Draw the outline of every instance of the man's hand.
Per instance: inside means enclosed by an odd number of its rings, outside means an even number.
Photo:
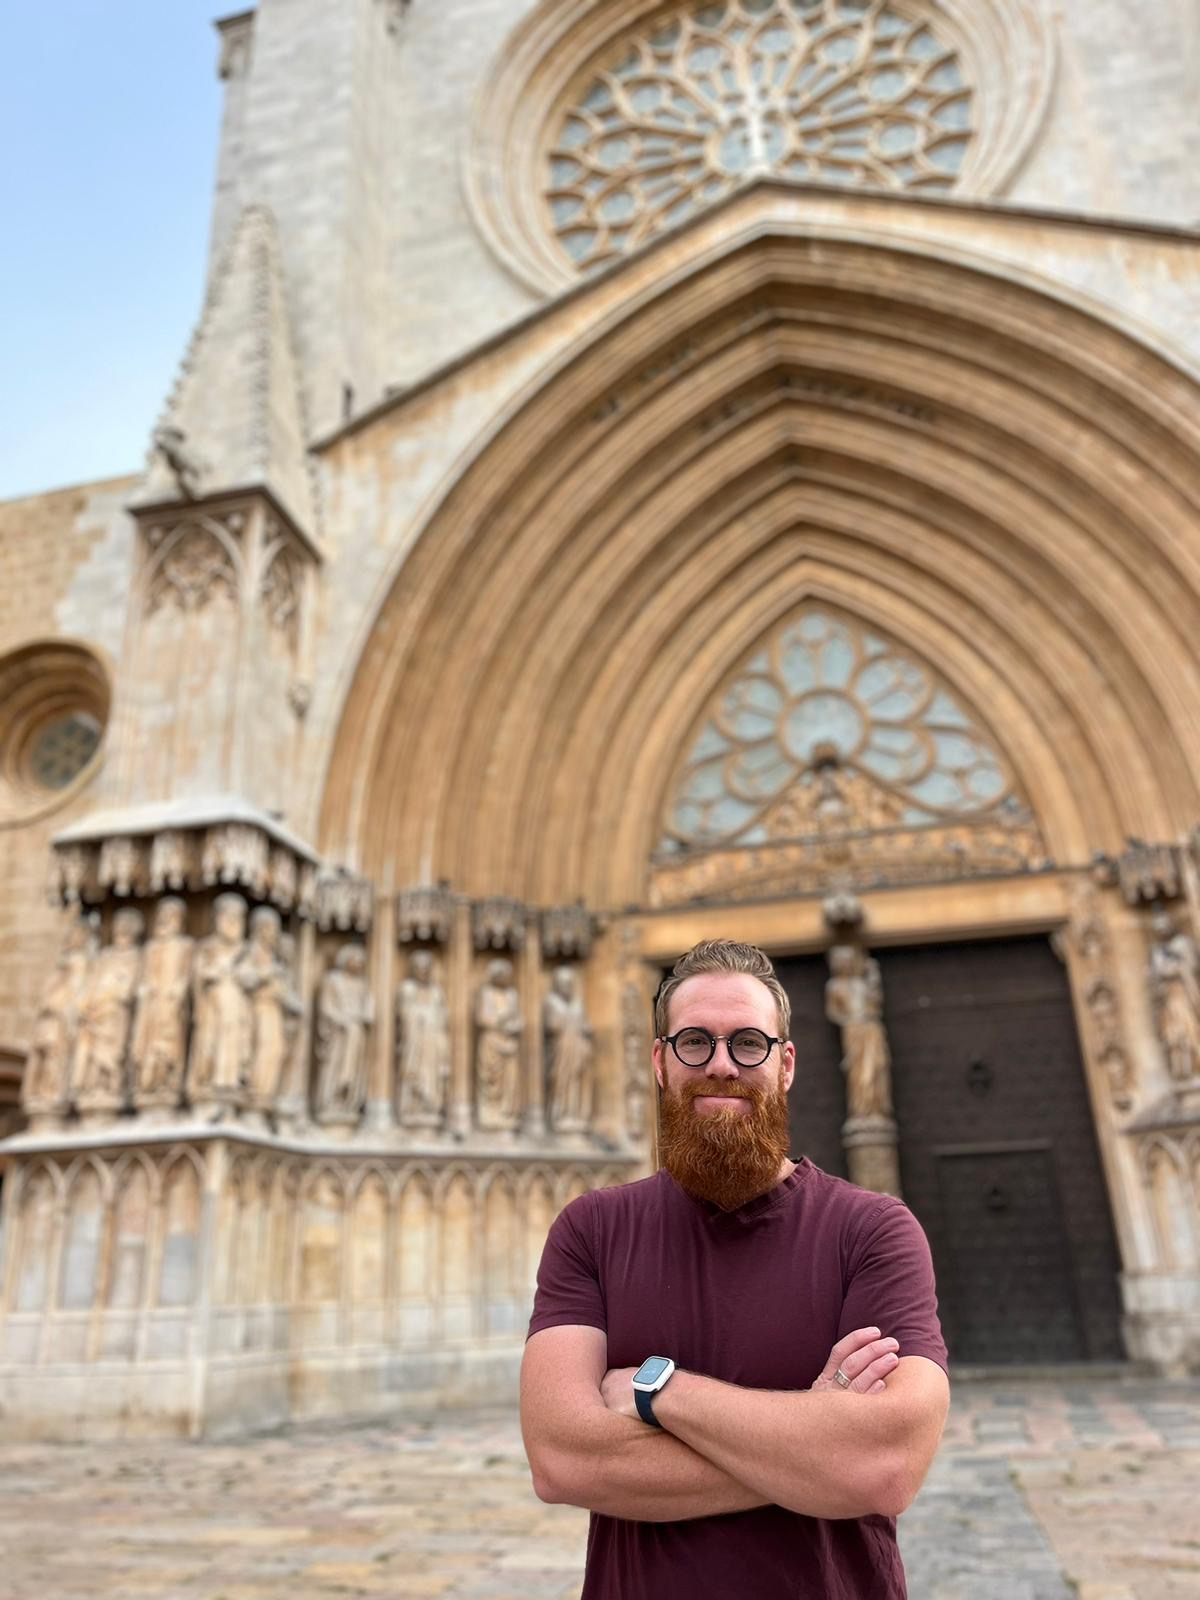
[[[878,1328],[871,1327],[854,1331],[836,1343],[822,1372],[811,1386],[813,1391],[839,1390],[845,1387],[836,1382],[835,1374],[839,1368],[851,1381],[849,1388],[861,1394],[876,1394],[884,1392],[887,1377],[895,1370],[898,1360],[898,1342],[893,1338],[882,1338]]]
[[[601,1395],[608,1410],[620,1415],[640,1420],[632,1387],[632,1378],[639,1369],[635,1366],[614,1369],[610,1369],[605,1373],[601,1385]]]
[[[886,1378],[896,1369],[898,1344],[894,1338],[882,1338],[877,1327],[855,1330],[836,1343],[822,1372],[810,1387],[815,1391],[828,1390],[840,1392],[843,1386],[836,1383],[835,1374],[839,1367],[851,1381],[850,1388],[860,1394],[879,1394],[886,1388]],[[631,1380],[638,1369],[633,1366],[607,1370],[602,1381],[601,1392],[606,1408],[619,1415],[634,1418],[638,1416]]]

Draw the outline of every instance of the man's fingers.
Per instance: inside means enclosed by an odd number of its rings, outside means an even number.
[[[886,1385],[882,1380],[878,1380],[873,1383],[871,1387],[867,1392],[869,1394],[874,1394],[882,1392],[886,1389]]]
[[[851,1387],[862,1393],[868,1392],[872,1383],[886,1376],[894,1368],[897,1359],[898,1343],[893,1337],[875,1339],[842,1357],[839,1364],[845,1376],[851,1380]]]
[[[832,1377],[840,1365],[851,1376],[845,1365],[846,1360],[856,1352],[880,1338],[880,1329],[875,1326],[856,1330],[846,1335],[833,1346],[823,1376]]]

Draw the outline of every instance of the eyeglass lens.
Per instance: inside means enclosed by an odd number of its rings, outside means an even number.
[[[771,1048],[770,1038],[762,1030],[747,1028],[738,1030],[727,1038],[726,1043],[730,1057],[736,1065],[744,1067],[759,1066],[766,1060]],[[687,1066],[702,1066],[707,1064],[715,1052],[716,1042],[713,1036],[702,1028],[684,1029],[676,1036],[673,1047],[680,1061]]]

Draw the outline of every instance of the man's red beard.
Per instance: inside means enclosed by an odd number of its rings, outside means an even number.
[[[700,1078],[663,1091],[660,1106],[659,1151],[661,1162],[681,1186],[692,1195],[730,1212],[775,1186],[790,1146],[787,1092],[781,1080],[773,1090],[742,1079],[721,1081]],[[711,1113],[696,1113],[691,1102],[697,1098],[712,1095],[748,1099],[753,1105],[749,1113],[731,1107]]]

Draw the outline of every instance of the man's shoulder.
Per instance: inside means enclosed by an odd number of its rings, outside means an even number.
[[[903,1201],[897,1197],[864,1188],[846,1179],[826,1171],[805,1158],[807,1177],[800,1190],[807,1207],[824,1212],[845,1225],[855,1227],[884,1221],[894,1213],[910,1214]]]
[[[643,1219],[646,1215],[659,1209],[664,1204],[669,1180],[665,1172],[660,1171],[648,1177],[620,1184],[608,1185],[589,1190],[569,1202],[560,1214],[580,1224],[586,1218],[603,1226],[618,1224],[625,1219]]]

